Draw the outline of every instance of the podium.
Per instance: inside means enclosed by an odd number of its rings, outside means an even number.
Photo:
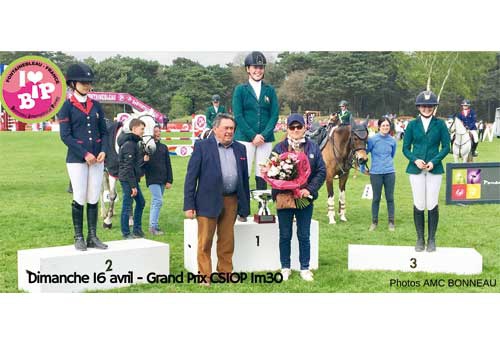
[[[65,246],[22,250],[18,251],[18,289],[30,292],[81,292],[87,290],[99,290],[123,287],[146,282],[148,273],[169,275],[169,245],[165,243],[143,239],[108,241],[108,249],[102,250],[90,248],[86,251],[77,251],[73,245]]]
[[[279,230],[278,223],[258,224],[249,218],[247,222],[236,222],[234,228],[234,237],[233,272],[275,271],[281,268],[279,256]],[[184,219],[184,266],[187,271],[194,273],[198,273],[197,251],[198,240],[198,229],[196,220]],[[311,224],[310,235],[311,248],[310,257],[310,269],[318,269],[319,245],[319,225],[318,221],[312,220]],[[294,221],[291,245],[291,268],[295,270],[300,270],[299,257],[298,241],[296,233],[296,224]],[[217,235],[215,234],[212,249],[212,267],[215,272],[217,263],[216,243],[217,241]]]
[[[348,270],[382,270],[412,272],[449,273],[466,275],[480,274],[482,271],[482,257],[474,248],[455,248],[437,247],[436,252],[416,252],[414,247],[406,246],[362,245],[358,245],[348,244]]]

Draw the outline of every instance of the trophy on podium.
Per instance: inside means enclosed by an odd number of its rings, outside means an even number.
[[[275,223],[276,219],[274,215],[271,214],[269,209],[267,205],[269,201],[272,202],[272,197],[271,190],[253,190],[251,193],[253,199],[259,202],[260,207],[258,211],[258,214],[254,214],[254,221],[259,224],[264,223]]]

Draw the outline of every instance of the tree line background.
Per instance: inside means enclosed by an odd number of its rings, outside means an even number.
[[[447,116],[458,111],[462,98],[469,98],[480,119],[493,122],[495,114],[495,109],[500,106],[500,52],[321,52],[282,52],[274,59],[269,59],[264,80],[273,85],[277,90],[281,114],[313,110],[328,114],[338,110],[337,104],[342,98],[349,101],[351,110],[357,116],[378,116],[388,113],[403,115],[412,115],[416,114],[414,103],[417,94],[426,89],[428,81],[431,90],[440,95],[440,105],[437,116]],[[213,94],[219,94],[224,105],[230,110],[232,93],[235,86],[247,80],[243,62],[246,52],[236,55],[233,62],[226,65],[203,66],[197,62],[184,58],[176,58],[171,65],[163,65],[156,61],[126,57],[118,55],[98,62],[91,57],[83,61],[93,68],[97,78],[93,88],[97,91],[127,92],[174,119],[194,113],[204,113]],[[0,52],[0,63],[7,64],[19,57],[26,55],[39,55],[54,61],[64,73],[68,66],[77,61],[75,57],[61,52],[38,51],[34,52]]]

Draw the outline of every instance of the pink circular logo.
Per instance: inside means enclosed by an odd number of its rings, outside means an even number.
[[[197,120],[197,127],[200,128],[204,128],[205,126],[205,120],[204,116],[199,116]]]
[[[57,66],[52,62],[45,58],[37,56],[24,56],[10,63],[2,74],[0,82],[1,87],[0,100],[5,108],[6,112],[11,116],[22,122],[29,123],[35,123],[44,121],[49,119],[56,115],[64,103],[66,95],[66,82],[63,74]]]

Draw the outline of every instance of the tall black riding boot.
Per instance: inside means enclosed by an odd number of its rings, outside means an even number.
[[[98,212],[97,207],[97,203],[95,204],[87,204],[87,218],[88,228],[87,247],[89,248],[106,249],[109,247],[103,243],[98,239],[96,235],[97,219]]]
[[[414,218],[414,222],[416,229],[417,235],[417,239],[415,247],[415,251],[419,252],[423,251],[425,248],[425,240],[424,238],[425,226],[424,211],[419,210],[414,206],[413,212]]]
[[[73,200],[72,205],[72,217],[74,229],[74,238],[75,242],[74,244],[76,249],[82,251],[86,251],[87,247],[83,235],[83,206],[79,204]]]
[[[428,210],[428,237],[427,252],[434,252],[436,249],[435,239],[435,235],[437,231],[438,222],[439,218],[439,214],[438,205],[436,205],[432,210]]]
[[[477,157],[478,155],[476,151],[478,144],[479,143],[472,142],[472,146],[471,151],[472,149],[472,155],[473,157]]]

